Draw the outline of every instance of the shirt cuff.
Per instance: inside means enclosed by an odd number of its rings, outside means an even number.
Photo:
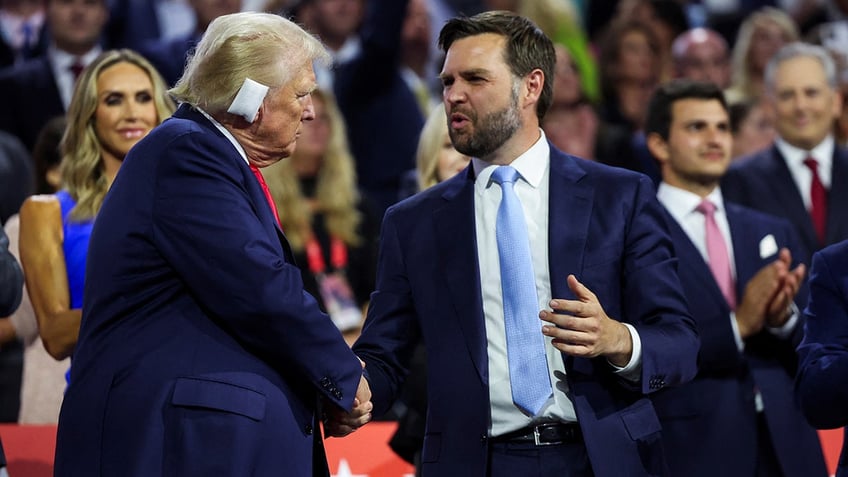
[[[641,377],[641,341],[637,330],[632,325],[625,323],[621,323],[626,327],[630,334],[632,341],[632,351],[630,360],[625,367],[619,367],[607,360],[610,365],[614,368],[614,373],[631,382],[638,382]]]
[[[767,326],[766,329],[772,334],[782,339],[787,339],[793,332],[798,324],[800,312],[798,308],[793,301],[790,306],[790,316],[784,325],[777,327],[771,327]]]
[[[740,352],[744,351],[745,345],[744,341],[741,335],[736,317],[735,312],[731,311],[730,314],[731,327],[732,327],[734,338],[736,342],[737,347]]]

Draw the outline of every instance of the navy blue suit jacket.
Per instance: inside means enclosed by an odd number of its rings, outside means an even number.
[[[817,433],[806,422],[792,397],[792,383],[797,363],[795,349],[803,331],[803,320],[799,322],[790,336],[782,339],[765,329],[746,339],[744,351],[738,350],[730,319],[730,309],[701,254],[674,218],[669,213],[668,220],[679,261],[679,275],[701,338],[698,376],[689,384],[655,393],[652,397],[663,427],[663,438],[672,475],[692,477],[749,477],[755,475],[757,450],[757,414],[755,406],[755,387],[760,391],[771,437],[784,477],[826,476],[826,469]],[[730,203],[725,203],[732,239],[737,277],[736,284],[737,301],[741,302],[747,284],[759,270],[777,258],[777,251],[762,258],[759,243],[770,234],[779,249],[786,246],[797,260],[799,253],[797,236],[791,224],[784,220]],[[798,306],[804,307],[806,288],[798,293]]]
[[[574,298],[566,283],[567,274],[573,274],[596,294],[608,315],[635,326],[642,342],[642,377],[637,385],[621,380],[603,358],[591,359],[563,356],[570,392],[596,477],[664,475],[657,415],[645,394],[690,380],[695,374],[698,340],[676,272],[676,263],[661,207],[654,196],[654,186],[646,176],[569,156],[552,148],[550,163],[549,228],[549,261],[552,295],[557,298]],[[376,290],[372,298],[363,332],[353,349],[365,362],[377,415],[389,408],[401,387],[420,329],[427,352],[428,413],[421,467],[425,476],[487,476],[487,439],[490,417],[487,345],[475,236],[474,177],[471,169],[389,208],[383,224]]]
[[[827,429],[848,426],[848,240],[825,248],[814,255],[809,282],[810,292],[808,306],[805,311],[806,320],[805,337],[799,348],[800,366],[796,381],[796,396],[805,415],[811,424],[818,428]],[[848,477],[848,429],[846,429],[841,455],[836,473],[837,477]]]
[[[400,35],[408,0],[382,0],[369,3],[368,15],[361,31],[361,52],[359,56],[337,66],[334,79],[334,89],[340,109],[345,119],[351,150],[356,160],[357,176],[361,189],[372,201],[381,218],[387,207],[398,200],[402,177],[405,172],[415,168],[415,157],[419,134],[425,121],[414,94],[400,74]]]
[[[773,146],[734,163],[722,179],[722,191],[726,200],[776,216],[786,218],[794,225],[801,240],[802,253],[799,257],[802,262],[809,265],[812,254],[821,248],[809,213],[804,206],[802,197],[782,156],[774,145]],[[831,187],[828,193],[828,210],[826,232],[826,245],[848,239],[848,207],[843,206],[848,203],[848,149],[838,146],[834,150],[831,178]]]
[[[158,40],[146,42],[139,48],[139,52],[154,65],[169,86],[174,86],[182,75],[187,61],[188,53],[196,46],[200,39],[200,35],[191,34],[182,37],[169,40]]]
[[[300,271],[291,261],[291,252],[260,187],[247,164],[221,132],[199,112],[186,105],[136,145],[128,155],[98,215],[90,240],[81,330],[59,422],[55,468],[57,476],[132,476],[171,475],[175,476],[326,475],[327,469],[315,414],[319,396],[332,405],[350,410],[362,372],[360,365],[327,315],[321,313],[314,298],[303,290]]]
[[[18,137],[31,152],[41,129],[51,118],[66,114],[49,61],[45,55],[0,72],[0,102],[3,106],[0,110],[0,128]]]

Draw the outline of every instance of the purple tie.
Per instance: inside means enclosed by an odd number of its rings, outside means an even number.
[[[714,215],[716,207],[713,203],[705,198],[695,209],[705,215],[705,230],[706,244],[709,261],[709,266],[715,279],[731,310],[735,310],[736,304],[735,288],[730,265],[728,249],[723,236],[715,220]]]

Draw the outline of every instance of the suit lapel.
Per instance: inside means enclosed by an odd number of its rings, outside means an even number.
[[[474,176],[472,167],[468,167],[465,172],[450,180],[445,191],[442,195],[443,203],[433,211],[436,246],[442,257],[441,267],[453,308],[465,337],[464,341],[477,371],[483,381],[487,381],[488,360],[486,339],[476,239],[474,201]]]
[[[586,174],[579,164],[578,160],[564,154],[552,147],[550,159],[548,238],[549,242],[549,265],[552,296],[559,298],[575,298],[567,284],[567,276],[571,274],[580,275],[586,246],[586,240],[589,235],[590,218],[593,207],[595,187],[587,181],[582,180]]]
[[[793,178],[784,158],[775,145],[771,147],[771,156],[772,160],[768,162],[768,170],[764,171],[763,177],[774,177],[778,180],[768,181],[768,186],[771,190],[771,195],[785,213],[784,216],[796,225],[806,248],[811,251],[819,248],[814,226],[810,214],[805,208],[803,199]]]
[[[709,290],[709,293],[713,295],[713,301],[717,303],[726,303],[724,296],[717,284],[708,263],[705,260],[692,241],[676,220],[665,210],[672,240],[674,244],[675,252],[678,256],[681,268],[680,275],[686,274],[694,276],[704,290]],[[738,295],[738,282],[737,280],[737,297]]]
[[[188,104],[184,104],[174,113],[174,117],[189,119],[205,127],[221,138],[228,146],[220,149],[239,164],[239,169],[242,174],[242,181],[252,206],[269,237],[275,237],[280,241],[282,251],[287,262],[294,264],[294,256],[286,238],[271,210],[261,186],[248,165],[217,127],[201,113]]]
[[[762,263],[760,256],[760,242],[766,235],[759,236],[760,232],[755,225],[750,222],[750,218],[745,216],[739,207],[734,204],[725,203],[728,224],[731,232],[734,254],[734,261],[736,269],[736,291],[739,303],[741,303],[745,286],[758,271]]]

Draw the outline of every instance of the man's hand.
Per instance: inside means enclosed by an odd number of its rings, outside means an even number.
[[[343,437],[357,430],[357,429],[371,421],[372,417],[371,412],[373,408],[371,401],[371,394],[370,387],[363,373],[357,390],[353,408],[349,411],[345,411],[332,404],[326,403],[322,418],[324,425],[324,433],[325,437]],[[365,367],[365,363],[360,360],[363,368]]]
[[[630,333],[623,324],[607,316],[595,294],[578,281],[573,274],[567,277],[569,288],[576,294],[577,300],[553,299],[550,304],[553,311],[543,310],[540,314],[540,318],[556,326],[545,325],[542,329],[543,334],[553,338],[552,344],[559,350],[570,355],[591,358],[604,355],[614,366],[625,367],[630,360],[632,352],[632,341]]]
[[[777,327],[785,323],[789,316],[787,312],[797,292],[806,270],[803,264],[790,271],[791,255],[788,249],[784,248],[779,251],[778,258],[758,271],[746,286],[742,301],[736,309],[736,318],[741,337],[746,338],[759,332],[766,325]]]
[[[779,260],[783,262],[788,270],[781,284],[767,309],[766,316],[766,326],[777,328],[784,325],[791,315],[791,306],[807,271],[804,264],[800,264],[794,269],[790,270],[792,259],[790,251],[784,248],[780,252]]]

